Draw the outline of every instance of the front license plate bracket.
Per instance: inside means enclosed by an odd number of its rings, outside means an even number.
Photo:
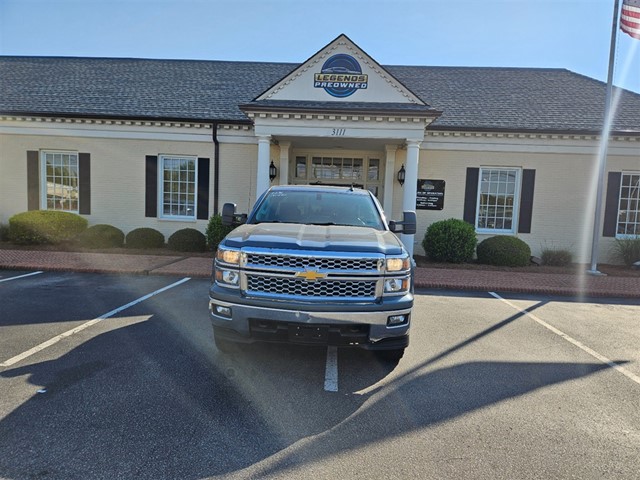
[[[329,333],[329,327],[325,325],[307,325],[289,324],[288,329],[289,341],[300,343],[325,343],[328,341]]]

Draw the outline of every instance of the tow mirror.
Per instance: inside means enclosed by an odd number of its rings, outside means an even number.
[[[404,211],[403,214],[403,233],[410,235],[415,234],[417,230],[417,217],[415,211]]]
[[[222,225],[229,226],[233,225],[234,221],[236,205],[232,203],[224,203],[222,211]]]
[[[417,219],[415,211],[403,211],[403,222],[393,221],[389,221],[389,227],[391,231],[397,233],[401,233],[409,235],[415,234],[417,230]]]
[[[240,225],[246,223],[247,219],[247,214],[236,214],[235,209],[236,209],[236,205],[232,203],[224,203],[222,211],[222,224],[226,226],[235,226]]]

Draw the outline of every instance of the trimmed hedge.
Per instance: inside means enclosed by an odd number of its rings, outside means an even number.
[[[165,239],[162,233],[152,228],[138,228],[129,232],[126,236],[125,241],[126,241],[125,246],[128,248],[138,249],[157,248],[164,248],[165,244]]]
[[[224,226],[222,223],[222,215],[217,214],[210,217],[205,233],[208,248],[212,251],[216,250],[219,244],[227,234],[234,230],[235,226]]]
[[[68,212],[48,210],[35,210],[16,214],[9,219],[9,239],[16,244],[30,245],[45,244],[58,244],[72,239],[82,232],[87,229],[88,221],[79,215]]]
[[[206,250],[206,238],[204,234],[197,230],[192,228],[184,228],[173,233],[169,238],[167,244],[168,248],[172,250],[184,252],[202,252]]]
[[[76,238],[76,242],[81,246],[87,248],[93,248],[97,249],[102,248],[115,248],[122,247],[124,243],[125,237],[124,233],[119,229],[113,226],[106,224],[98,224],[90,227],[84,231]]]
[[[474,227],[470,224],[462,220],[451,218],[451,219],[435,222],[429,226],[423,239],[422,245],[428,258],[435,261],[453,263],[463,263],[472,259],[477,242],[477,237]]]
[[[510,236],[496,236],[485,239],[477,245],[477,258],[479,263],[500,266],[508,266],[512,267],[529,266],[531,257],[531,251],[529,246],[519,238]]]

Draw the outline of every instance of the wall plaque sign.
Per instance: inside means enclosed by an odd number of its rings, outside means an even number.
[[[417,186],[416,209],[435,210],[442,210],[444,206],[445,184],[445,180],[418,179]]]

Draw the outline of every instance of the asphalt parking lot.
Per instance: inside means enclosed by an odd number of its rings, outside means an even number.
[[[587,299],[579,301],[557,297],[507,295],[497,292],[422,291],[417,296],[410,347],[399,364],[382,363],[368,352],[318,347],[256,345],[230,356],[216,352],[207,315],[207,280],[190,278],[18,271],[1,271],[0,284],[0,477],[10,479],[35,478],[343,478],[640,479],[640,307],[637,300]]]

